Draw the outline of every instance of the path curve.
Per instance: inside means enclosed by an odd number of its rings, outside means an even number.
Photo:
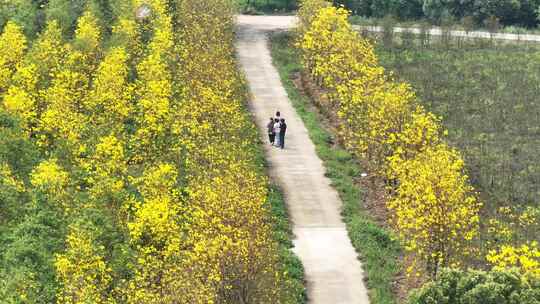
[[[283,117],[287,119],[288,129],[286,141],[286,149],[282,151],[266,144],[265,151],[270,168],[270,174],[280,185],[283,190],[293,226],[295,251],[302,261],[305,271],[309,303],[318,304],[368,304],[369,300],[363,278],[362,266],[349,239],[340,213],[342,204],[336,190],[331,187],[330,181],[325,175],[325,169],[322,162],[316,154],[315,147],[308,135],[308,131],[290,103],[277,71],[273,65],[268,45],[268,30],[287,29],[294,26],[295,18],[282,16],[237,16],[237,53],[252,93],[250,108],[255,117],[256,123],[261,130],[261,134],[266,134],[266,123],[276,110],[280,110]]]

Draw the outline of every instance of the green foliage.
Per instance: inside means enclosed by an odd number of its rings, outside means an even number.
[[[494,16],[500,19],[502,24],[507,25],[519,25],[529,27],[533,27],[537,25],[536,10],[540,5],[540,1],[536,0],[484,0],[482,1],[475,1],[473,9],[473,14],[479,22],[485,20],[490,16]]]
[[[345,5],[353,14],[368,17],[382,17],[388,15],[393,15],[397,17],[401,20],[413,20],[426,18],[437,24],[443,20],[449,18],[456,20],[460,20],[464,17],[469,16],[473,17],[476,24],[481,25],[489,16],[494,16],[500,19],[503,25],[517,25],[527,27],[535,27],[538,23],[537,15],[540,4],[540,0],[340,0],[333,3]]]
[[[22,131],[19,129],[17,120],[0,109],[0,163],[4,162],[8,164],[11,169],[19,178],[23,178],[29,174],[33,167],[37,162],[39,156],[37,150],[29,140],[23,136]]]
[[[423,11],[427,18],[437,21],[442,19],[442,18],[450,16],[450,11],[449,0],[425,0],[423,6]]]
[[[7,21],[13,21],[24,28],[25,34],[30,37],[33,37],[40,28],[43,21],[41,12],[39,9],[42,1],[22,0],[12,0],[8,1],[0,1],[0,28],[3,28]]]
[[[334,2],[339,5],[343,5],[349,9],[355,15],[367,16],[371,16],[372,14],[372,2],[374,1],[368,0],[369,1],[349,0],[339,0]],[[384,14],[384,11],[380,13]]]
[[[237,3],[242,12],[248,14],[257,14],[260,12],[276,13],[277,12],[289,12],[297,8],[297,0],[236,0]]]
[[[88,4],[94,11],[97,7],[94,5],[95,1],[77,0],[49,0],[45,8],[44,7],[47,22],[50,22],[52,20],[56,20],[65,35],[70,35],[76,27],[77,20],[81,14],[82,14]]]
[[[399,17],[402,19],[412,19],[417,18],[422,15],[422,10],[423,0],[400,0],[399,3],[399,9],[397,15]]]
[[[397,14],[399,10],[399,1],[397,0],[372,0],[372,2],[370,6],[372,13],[373,17],[383,17],[387,15],[397,15]]]
[[[40,201],[19,216],[19,222],[11,227],[4,226],[0,228],[0,297],[10,303],[34,303],[38,304],[53,303],[56,291],[58,287],[55,276],[55,272],[53,264],[54,258],[53,253],[61,249],[63,245],[65,229],[61,215],[46,202]]]
[[[427,283],[424,287],[413,292],[409,300],[408,304],[536,304],[540,303],[540,280],[537,278],[525,278],[516,270],[495,270],[488,272],[471,270],[465,271],[450,269],[445,269],[434,282]]]
[[[51,303],[57,287],[52,263],[54,258],[53,253],[62,247],[64,235],[62,215],[45,199],[27,187],[29,174],[40,158],[37,148],[24,134],[19,128],[17,119],[0,109],[0,172],[0,227],[0,298],[12,303]],[[6,176],[6,169],[12,172],[12,177]]]
[[[375,17],[382,17],[390,15],[404,19],[414,19],[422,17],[422,7],[424,0],[339,0],[333,2],[336,4],[343,5],[355,15]]]

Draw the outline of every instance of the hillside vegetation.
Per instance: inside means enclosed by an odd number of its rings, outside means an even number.
[[[225,0],[199,1],[130,1],[80,1],[53,0],[41,3],[34,1],[2,2],[2,16],[6,22],[0,37],[0,245],[0,299],[5,303],[292,303],[301,300],[301,267],[287,250],[288,238],[282,202],[273,189],[269,202],[268,182],[264,175],[256,131],[244,107],[246,93],[243,81],[236,69],[233,45],[233,4]]]

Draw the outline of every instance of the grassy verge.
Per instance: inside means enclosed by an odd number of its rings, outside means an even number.
[[[273,219],[273,226],[274,236],[280,246],[280,261],[283,266],[287,279],[285,288],[291,302],[297,304],[307,303],[307,296],[304,284],[304,271],[303,266],[299,258],[291,250],[293,244],[291,239],[292,235],[288,214],[281,190],[275,185],[270,185],[269,190],[268,202],[269,202]]]
[[[327,175],[332,181],[333,186],[337,189],[344,204],[343,215],[353,245],[361,257],[367,277],[367,285],[370,290],[371,303],[376,304],[396,303],[392,286],[393,280],[399,269],[397,261],[400,249],[398,243],[389,232],[377,225],[362,206],[363,192],[353,181],[360,173],[360,166],[353,156],[344,149],[331,144],[333,135],[321,125],[322,117],[312,109],[309,98],[301,94],[296,88],[290,76],[301,70],[299,58],[294,48],[290,46],[290,34],[281,33],[271,36],[273,62],[278,70],[290,100],[309,131],[310,138],[315,144],[317,153],[324,163],[327,171]]]

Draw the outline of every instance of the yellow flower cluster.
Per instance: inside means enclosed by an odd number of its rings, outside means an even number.
[[[518,267],[525,273],[540,276],[540,247],[537,241],[529,241],[536,239],[540,223],[540,209],[530,206],[523,209],[515,206],[510,207],[500,207],[487,224],[488,236],[486,243],[488,250],[486,260],[492,265],[497,268]]]
[[[503,245],[497,250],[491,250],[487,256],[487,261],[497,268],[519,267],[523,272],[523,273],[535,276],[540,278],[540,247],[537,241],[533,241],[519,246]]]
[[[59,166],[57,160],[53,159],[44,161],[37,166],[33,171],[31,175],[31,182],[33,186],[42,190],[46,194],[52,198],[56,199],[63,195],[70,181],[69,179],[69,175],[63,168]],[[62,204],[62,201],[58,202]]]
[[[392,212],[391,222],[395,225],[398,234],[407,249],[413,252],[415,259],[423,264],[426,275],[435,275],[440,267],[458,264],[462,256],[472,250],[471,242],[478,234],[478,214],[480,206],[464,173],[462,156],[443,142],[444,132],[437,117],[420,106],[409,84],[394,81],[378,63],[373,47],[370,42],[359,35],[348,22],[349,12],[342,8],[336,8],[321,0],[304,0],[299,11],[299,33],[296,44],[301,51],[303,64],[307,73],[324,89],[328,98],[323,107],[338,113],[341,125],[339,132],[346,146],[357,155],[368,160],[369,169],[387,180],[393,194],[386,205]]]
[[[55,265],[60,282],[65,286],[58,294],[58,303],[72,304],[83,303],[91,303],[102,304],[115,303],[109,293],[108,288],[111,281],[111,270],[107,265],[104,257],[105,247],[96,244],[92,237],[92,233],[84,228],[74,225],[70,227],[66,242],[67,247],[65,252],[56,256]]]
[[[26,38],[23,33],[22,28],[17,25],[13,22],[9,21],[5,26],[2,34],[0,37],[0,92],[5,91],[9,86],[11,78],[17,66],[22,59],[27,46]]]

